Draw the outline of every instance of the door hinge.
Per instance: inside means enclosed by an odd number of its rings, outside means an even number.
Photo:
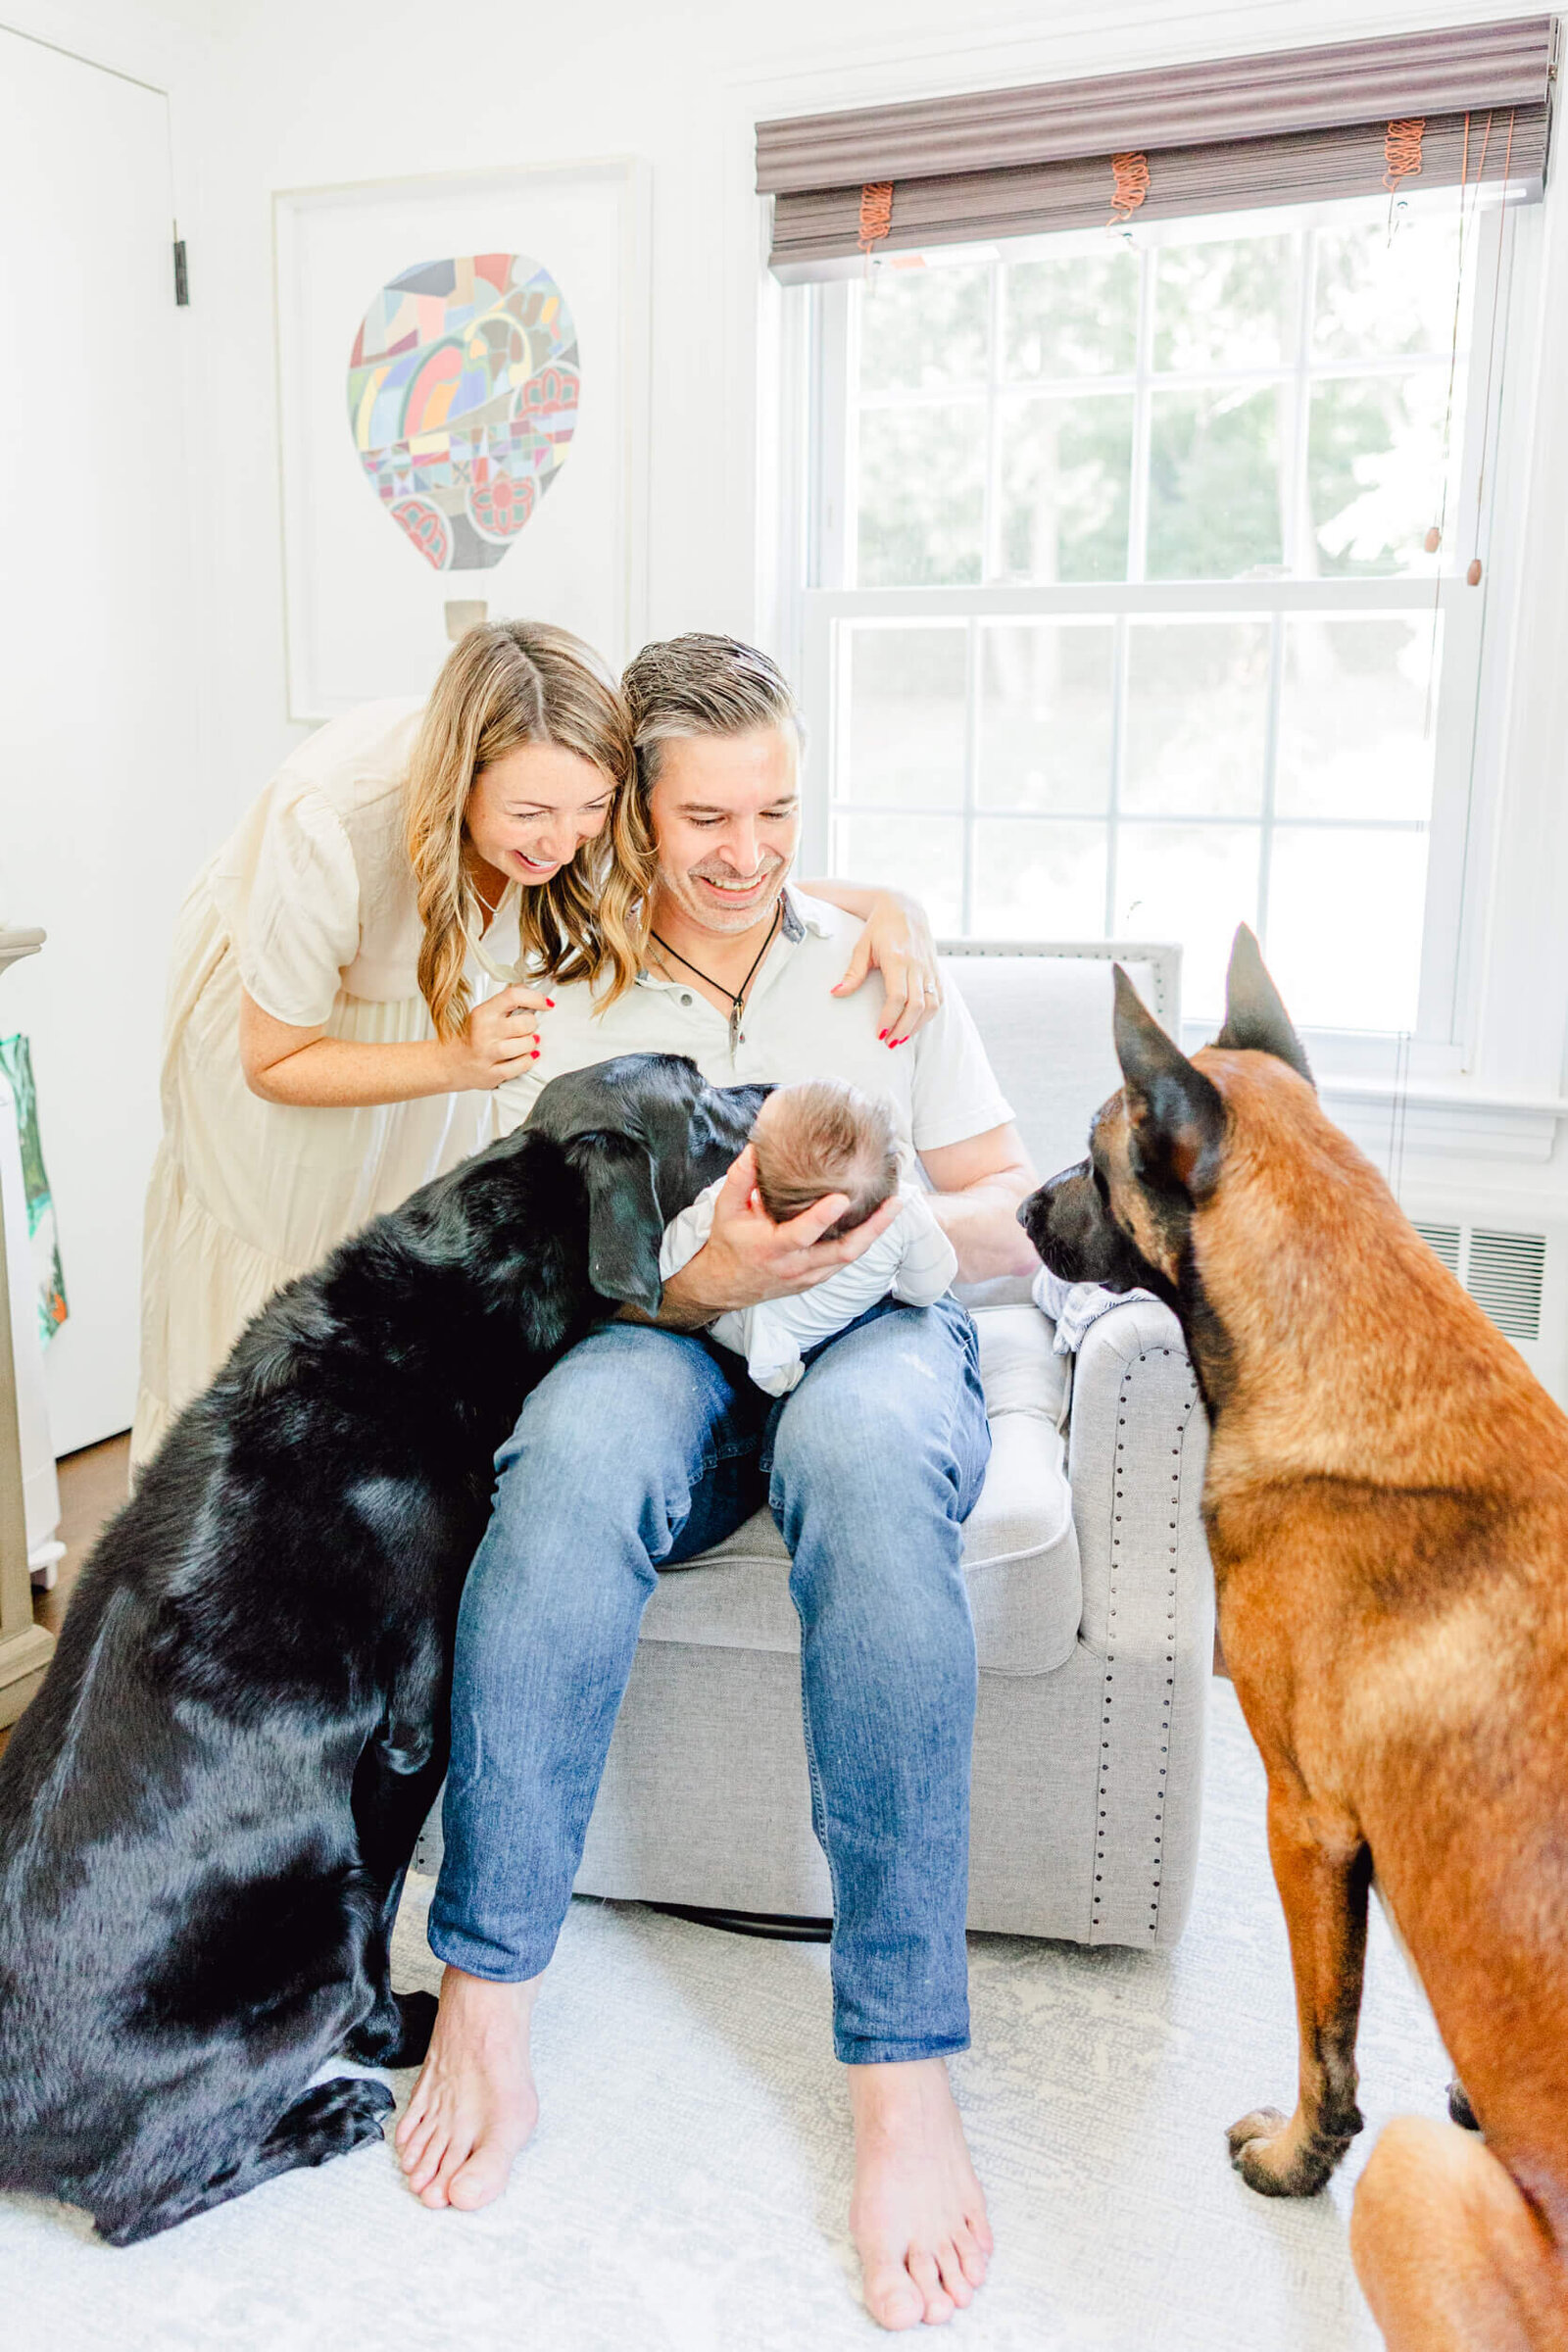
[[[185,240],[176,236],[173,241],[174,299],[177,307],[189,307],[189,292],[186,248]]]

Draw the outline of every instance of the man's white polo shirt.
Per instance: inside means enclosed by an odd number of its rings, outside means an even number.
[[[875,971],[853,996],[832,996],[862,926],[858,919],[793,890],[786,893],[783,923],[752,984],[733,1055],[727,1016],[692,986],[646,971],[613,1005],[597,1011],[587,982],[556,987],[556,1007],[540,1016],[541,1057],[528,1077],[510,1080],[497,1091],[500,1130],[505,1134],[523,1124],[548,1080],[622,1054],[649,1052],[688,1054],[710,1084],[722,1086],[834,1076],[891,1099],[904,1138],[919,1152],[967,1140],[1007,1123],[1013,1115],[996,1081],[968,1009],[946,974],[942,1008],[909,1042],[891,1050],[877,1038],[884,990]]]

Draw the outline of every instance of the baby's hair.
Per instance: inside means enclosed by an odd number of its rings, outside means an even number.
[[[899,1156],[890,1106],[840,1080],[819,1080],[783,1087],[769,1101],[766,1128],[752,1130],[759,1192],[767,1214],[776,1223],[787,1222],[829,1193],[847,1193],[851,1205],[822,1238],[836,1238],[860,1226],[895,1190],[899,1180]]]

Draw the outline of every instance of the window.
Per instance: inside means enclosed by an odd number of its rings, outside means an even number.
[[[803,675],[835,870],[897,878],[925,897],[941,933],[995,937],[1179,938],[1188,1014],[1214,1015],[1235,922],[1250,921],[1301,1024],[1320,1031],[1410,1032],[1440,1048],[1451,1035],[1486,579],[1469,587],[1465,568],[1486,544],[1485,428],[1497,387],[1508,217],[1460,211],[1454,197],[1391,210],[1386,201],[1060,237],[879,263],[872,276],[799,291],[810,317],[812,528],[803,605]]]

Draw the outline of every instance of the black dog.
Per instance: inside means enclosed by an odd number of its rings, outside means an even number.
[[[275,1297],[248,1328],[211,1388],[184,1412],[82,1572],[49,1674],[0,1760],[0,2183],[83,2205],[112,2243],[133,2243],[292,2168],[318,2164],[378,2136],[391,2092],[364,2077],[308,2084],[331,2054],[397,2066],[423,2056],[435,2003],[391,1992],[387,1946],[408,1856],[444,1775],[453,1633],[464,1577],[487,1519],[493,1456],[534,1383],[615,1301],[657,1312],[662,1225],[737,1156],[765,1089],[710,1090],[685,1058],[637,1054],[547,1086],[528,1127],[414,1195]]]

